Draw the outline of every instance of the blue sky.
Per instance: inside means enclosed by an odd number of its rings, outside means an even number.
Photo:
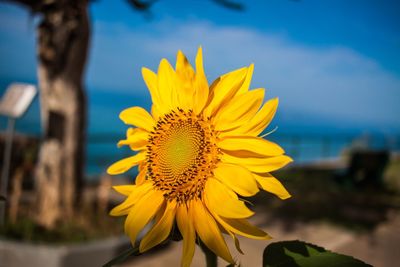
[[[228,10],[211,1],[201,0],[194,1],[160,0],[153,6],[150,17],[134,11],[123,1],[100,0],[91,4],[91,13],[93,24],[92,46],[86,80],[89,92],[94,90],[147,97],[147,93],[140,75],[140,67],[145,66],[155,70],[161,58],[166,57],[174,63],[177,50],[182,49],[192,60],[199,45],[203,46],[206,72],[210,81],[224,73],[251,63],[255,64],[253,87],[267,87],[267,98],[278,96],[280,100],[280,116],[286,121],[305,125],[314,123],[316,118],[328,124],[338,124],[366,126],[385,131],[400,131],[400,30],[399,1],[338,0],[334,1],[303,0],[299,1],[279,0],[242,1],[246,7],[243,12]],[[35,67],[34,22],[25,10],[8,4],[0,4],[0,80],[16,79],[34,81],[36,73]],[[140,105],[133,98],[132,105]]]

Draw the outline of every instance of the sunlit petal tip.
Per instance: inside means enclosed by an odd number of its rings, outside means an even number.
[[[129,157],[118,161],[113,164],[107,169],[107,173],[111,175],[116,175],[121,174],[125,172],[131,168],[137,165],[142,161],[145,159],[145,153],[139,153],[134,156]]]
[[[203,52],[201,44],[198,48],[196,56],[196,63],[198,60],[199,64],[201,62],[202,64],[203,60]]]
[[[135,185],[116,185],[111,187],[117,192],[123,195],[127,196],[135,189]]]
[[[118,149],[119,148],[123,146],[124,144],[125,146],[124,141],[126,140],[120,140],[117,144]]]
[[[146,67],[142,67],[141,69],[142,77],[144,78],[148,76],[150,72],[151,73],[154,74],[154,72],[148,68]]]
[[[182,61],[188,62],[186,54],[181,50],[178,50],[177,55],[177,62],[179,57],[179,60],[184,60]]]
[[[164,58],[160,61],[157,72],[158,79],[158,83],[159,87],[161,85],[160,82],[161,77],[164,77],[169,78],[168,75],[169,74],[171,69],[174,70],[173,68],[167,59]],[[161,91],[161,88],[160,89]]]
[[[119,210],[117,205],[116,207],[113,208],[109,213],[110,216],[114,216],[115,217],[123,215],[125,215],[129,212],[121,213],[120,208]]]
[[[120,215],[116,214],[115,210],[115,206],[109,213],[110,216],[114,216],[115,217]]]
[[[175,68],[177,72],[180,69],[182,69],[187,61],[187,59],[184,53],[180,50],[178,50],[176,58],[176,64]]]
[[[253,76],[254,68],[254,63],[251,63],[247,68],[246,81],[245,79],[244,86],[246,87],[245,89],[249,90],[250,84]]]
[[[117,175],[125,172],[125,170],[123,170],[120,168],[117,169],[113,164],[112,166],[108,167],[107,172],[106,170],[107,174],[112,175]]]
[[[198,49],[195,60],[196,71],[198,76],[201,77],[203,84],[204,82],[203,86],[208,86],[208,83],[204,72],[203,59],[202,47],[200,46]]]
[[[152,116],[144,109],[140,107],[132,107],[124,110],[119,114],[119,118],[126,124],[130,124],[148,131],[152,130],[155,124],[155,122]]]
[[[286,155],[280,155],[282,156],[278,156],[282,158],[282,161],[281,159],[282,164],[280,168],[279,169],[284,167],[293,162],[293,159],[290,157]]]
[[[275,115],[275,113],[278,107],[279,103],[279,99],[280,98],[277,97],[273,98],[267,101],[267,103],[270,102],[271,108],[271,113],[272,111]]]
[[[150,93],[153,104],[153,105],[157,106],[161,105],[160,100],[160,96],[158,90],[158,79],[157,74],[154,73],[154,72],[147,68],[143,67],[142,70],[142,76],[145,83]]]
[[[287,199],[291,197],[291,195],[282,184],[280,181],[270,174],[268,173],[258,174],[260,173],[253,173],[253,175],[257,181],[260,187],[261,188],[266,191],[276,195],[278,197],[283,200]]]
[[[159,73],[161,69],[162,72],[164,68],[174,69],[172,67],[172,66],[169,61],[165,58],[163,58],[160,62],[158,71]]]

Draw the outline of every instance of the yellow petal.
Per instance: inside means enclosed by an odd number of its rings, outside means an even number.
[[[274,194],[277,196],[282,199],[286,199],[291,197],[290,193],[289,193],[281,183],[281,182],[271,175],[271,174],[267,173],[261,174],[257,173],[253,173],[253,175],[256,179],[262,189],[266,191]]]
[[[135,184],[138,185],[142,185],[146,180],[146,175],[147,171],[145,170],[140,170],[135,180]]]
[[[220,228],[221,232],[225,234],[229,234],[233,240],[236,248],[239,253],[244,254],[240,246],[240,243],[238,239],[234,233],[228,230],[221,226]],[[210,212],[213,216],[214,216],[212,212]]]
[[[193,98],[194,104],[193,109],[196,114],[198,114],[203,111],[203,109],[205,106],[208,100],[209,94],[209,89],[208,82],[206,76],[204,72],[203,62],[202,49],[203,48],[199,47],[196,57],[195,61],[196,65],[196,72],[194,84],[194,94]]]
[[[239,253],[244,254],[240,246],[240,243],[238,239],[234,233],[228,230],[221,226],[220,229],[223,234],[229,234],[233,240],[236,248],[237,249]],[[212,212],[209,212],[213,215],[211,216],[214,216]]]
[[[222,106],[215,116],[214,121],[215,126],[215,130],[220,131],[224,131],[232,129],[242,125],[249,122],[248,121],[255,115],[259,108],[262,103],[264,96],[264,89],[257,89],[236,96],[226,105]]]
[[[157,106],[153,104],[151,110],[151,114],[156,121],[158,120],[161,114],[161,112]]]
[[[148,250],[164,241],[169,235],[174,221],[176,209],[176,201],[168,202],[164,213],[160,220],[156,222],[156,223],[148,233],[144,237],[140,243],[139,252],[142,253]]]
[[[150,182],[144,184],[140,186],[132,186],[134,187],[132,191],[129,195],[122,203],[115,207],[110,211],[110,215],[113,216],[120,216],[128,214],[131,207],[137,203],[140,198],[147,194],[152,187],[152,185]]]
[[[224,150],[235,151],[235,155],[244,155],[244,157],[249,157],[272,156],[276,156],[284,154],[284,150],[278,145],[274,143],[264,139],[260,137],[246,136],[225,136],[222,140],[218,142],[218,147]]]
[[[191,65],[184,54],[179,50],[177,54],[176,67],[176,71],[177,77],[179,81],[179,91],[178,93],[179,107],[185,110],[193,109],[193,97],[195,88],[194,87],[195,73]]]
[[[186,205],[178,205],[177,210],[176,217],[179,230],[182,235],[183,239],[183,249],[181,261],[181,267],[190,267],[195,250],[195,232],[193,222],[191,218],[188,214]]]
[[[222,105],[228,103],[237,92],[243,83],[247,73],[247,69],[246,67],[231,72],[222,76],[215,81],[211,87],[212,89],[210,93],[210,102],[204,110],[204,114],[208,117],[210,117],[215,114]]]
[[[170,63],[166,59],[162,59],[159,66],[158,71],[158,85],[160,97],[162,103],[161,107],[163,111],[168,110],[176,109],[179,105],[178,100],[177,93],[178,95],[177,80],[176,74]]]
[[[184,54],[179,50],[177,54],[176,67],[176,73],[178,77],[182,80],[191,82],[194,78],[195,73],[193,68],[189,62]]]
[[[248,91],[249,90],[252,77],[254,68],[254,64],[251,64],[248,68],[247,72],[246,77],[242,85],[239,90],[238,89],[237,95],[239,95]]]
[[[126,134],[127,140],[130,136],[138,134],[146,133],[147,131],[141,128],[137,128],[131,127],[127,129]]]
[[[123,145],[129,145],[132,150],[141,150],[145,148],[148,143],[148,132],[144,130],[141,128],[136,128],[129,131],[128,130],[127,138],[118,142],[118,147],[122,146]]]
[[[147,194],[142,197],[131,209],[125,221],[125,226],[124,224],[125,232],[130,238],[133,246],[135,246],[136,239],[138,234],[144,227],[154,216],[164,201],[163,193],[159,190],[150,190]]]
[[[276,112],[279,102],[277,97],[266,102],[263,106],[250,121],[246,124],[239,128],[234,130],[234,132],[241,133],[248,135],[257,136],[269,125],[273,118]]]
[[[112,188],[119,193],[126,196],[130,195],[135,188],[137,186],[133,185],[116,185],[118,186],[113,186]]]
[[[222,153],[221,158],[222,162],[236,164],[244,167],[253,172],[262,173],[274,171],[279,169],[285,166],[289,163],[293,161],[289,156],[283,155],[272,157],[252,158],[254,157],[240,157],[240,155],[234,155],[230,153]]]
[[[146,162],[141,162],[138,167],[139,172],[140,172],[146,169],[147,167],[147,166]]]
[[[224,163],[220,163],[214,171],[214,176],[220,181],[228,187],[240,195],[245,196],[253,196],[259,191],[257,185],[256,181],[251,172],[250,172],[245,168],[238,165]]]
[[[229,231],[230,236],[233,238],[235,246],[239,253],[244,254],[240,246],[240,243],[237,237],[236,236],[236,235]]]
[[[215,220],[206,209],[201,201],[197,200],[193,200],[189,209],[190,215],[194,223],[195,229],[203,243],[218,256],[219,256],[228,262],[233,264],[234,262],[228,248]]]
[[[156,223],[161,219],[165,212],[167,205],[167,201],[164,201],[162,205],[160,207],[156,213],[154,217],[154,223]]]
[[[247,208],[243,201],[238,199],[237,195],[216,179],[212,178],[209,178],[206,183],[204,192],[204,196],[205,202],[209,210],[211,210],[220,215],[224,217],[231,218],[246,218],[251,216],[255,213]]]
[[[218,223],[219,223],[226,229],[242,236],[253,239],[264,240],[271,239],[271,237],[266,233],[260,229],[252,225],[245,219],[235,219],[223,218],[215,214],[216,215],[213,214]]]
[[[144,109],[140,107],[132,107],[122,111],[119,116],[122,121],[126,124],[130,124],[148,131],[152,131],[154,126],[155,126],[155,122],[152,116]]]
[[[152,71],[144,67],[142,69],[142,76],[150,93],[152,101],[152,102],[155,106],[159,107],[161,106],[161,102],[158,87],[158,82],[157,75]]]
[[[142,152],[139,152],[139,153],[135,155],[118,161],[113,164],[107,169],[107,173],[111,175],[115,175],[120,174],[125,172],[131,168],[137,165],[146,158],[146,153]]]

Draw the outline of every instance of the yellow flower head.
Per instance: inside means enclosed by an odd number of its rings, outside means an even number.
[[[148,224],[153,225],[140,242],[140,253],[150,249],[166,239],[170,233],[175,221],[183,238],[182,266],[189,266],[194,255],[196,235],[213,252],[230,263],[234,262],[221,233],[222,230],[233,238],[239,251],[240,247],[236,234],[255,239],[269,239],[268,234],[250,224],[247,220],[253,213],[238,196],[253,196],[261,189],[275,194],[282,199],[291,197],[280,182],[269,173],[283,167],[291,161],[280,146],[257,136],[268,126],[274,115],[278,104],[278,99],[271,99],[263,105],[264,89],[248,90],[253,70],[253,65],[233,71],[218,78],[209,87],[203,68],[202,51],[200,47],[196,57],[196,72],[182,52],[178,51],[175,71],[166,59],[161,60],[157,74],[146,68],[142,69],[143,78],[150,92],[153,104],[151,114],[140,107],[132,107],[121,112],[120,117],[124,123],[135,126],[127,130],[127,139],[119,141],[118,146],[127,145],[138,154],[118,161],[108,168],[107,172],[113,175],[123,173],[138,164],[139,172],[134,185],[114,186],[115,190],[126,196],[126,200],[112,210],[110,214],[114,216],[128,215],[125,222],[125,231],[134,245],[139,232]]]

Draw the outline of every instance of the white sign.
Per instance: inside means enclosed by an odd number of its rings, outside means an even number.
[[[0,114],[3,115],[15,118],[21,117],[25,112],[33,100],[37,92],[36,86],[30,84],[18,83],[12,83],[7,89],[0,102]]]

